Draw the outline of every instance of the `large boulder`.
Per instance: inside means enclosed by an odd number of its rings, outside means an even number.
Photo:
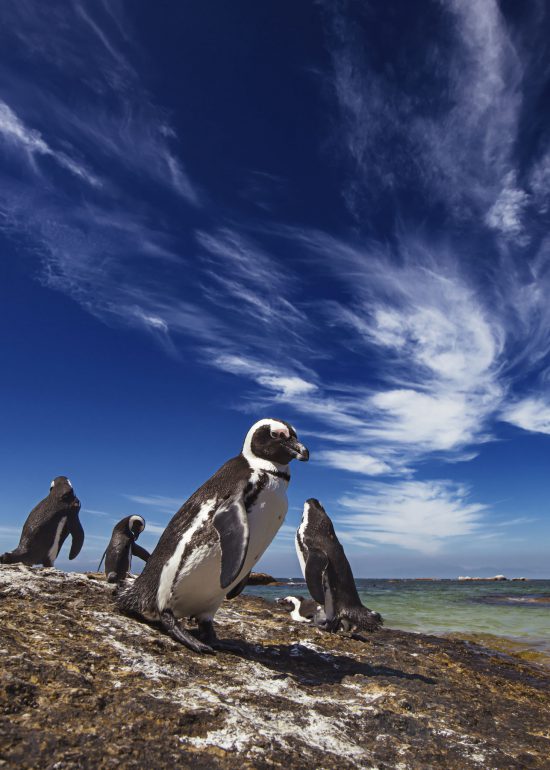
[[[219,636],[243,640],[244,653],[201,657],[178,645],[155,627],[120,615],[113,606],[112,587],[96,577],[17,565],[0,567],[0,767],[60,770],[118,768],[322,768],[461,768],[547,768],[549,755],[550,676],[547,671],[469,643],[383,629],[362,642],[291,621],[287,612],[261,599],[244,595],[224,605],[217,616]]]

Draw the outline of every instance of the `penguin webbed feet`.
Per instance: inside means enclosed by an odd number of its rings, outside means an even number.
[[[200,639],[214,650],[218,651],[231,652],[241,654],[245,653],[245,648],[237,641],[228,639],[222,640],[218,638],[212,620],[198,620],[198,626]]]
[[[324,613],[318,613],[314,618],[314,625],[321,630],[330,633],[336,633],[339,629],[340,624],[340,620],[337,616],[331,619],[327,619]]]
[[[365,641],[365,637],[361,636],[359,632],[372,632],[383,626],[383,620],[379,613],[372,611],[364,607],[362,607],[357,610],[353,609],[345,612],[341,612],[328,620],[323,612],[317,612],[314,618],[314,624],[322,630],[331,633],[343,632],[348,633],[354,638]]]
[[[350,633],[352,637],[362,639],[359,632],[365,632],[369,633],[378,630],[383,624],[383,617],[377,612],[375,612],[366,607],[362,606],[340,614],[337,619],[339,630]]]
[[[197,639],[189,632],[181,627],[173,614],[170,610],[164,610],[160,617],[160,622],[164,630],[176,641],[194,652],[214,655],[215,651],[212,646]]]
[[[27,559],[27,555],[25,552],[21,552],[16,549],[10,552],[6,552],[0,555],[0,564],[5,564],[26,563],[25,560],[28,562],[27,566],[32,566],[32,560]]]

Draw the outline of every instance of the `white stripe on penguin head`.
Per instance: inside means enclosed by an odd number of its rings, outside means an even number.
[[[269,426],[272,433],[278,431],[289,437],[289,427],[282,422],[267,418],[258,421],[250,428],[245,438],[242,450],[243,455],[254,470],[280,470],[288,466],[276,463],[257,457],[252,450],[251,444],[254,435],[257,430],[264,426]]]
[[[138,521],[141,525],[141,533],[144,529],[145,527],[145,521],[143,517],[139,515],[134,515],[130,517],[128,524],[128,527],[131,531],[133,524]]]

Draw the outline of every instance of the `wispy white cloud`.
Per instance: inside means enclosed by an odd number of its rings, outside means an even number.
[[[501,419],[527,431],[542,433],[550,435],[550,402],[547,398],[537,397],[528,397],[520,400],[505,407],[501,414]]]
[[[511,35],[497,0],[447,0],[441,4],[449,37],[443,46],[435,36],[423,48],[415,64],[416,77],[410,77],[410,57],[404,61],[392,50],[391,65],[382,68],[379,62],[373,65],[368,42],[370,33],[376,35],[376,25],[362,25],[351,4],[326,3],[327,37],[333,65],[331,82],[340,108],[345,146],[356,167],[347,197],[352,209],[359,218],[368,217],[368,207],[361,204],[361,197],[379,194],[381,188],[391,191],[405,188],[412,182],[425,188],[431,200],[444,203],[449,213],[460,221],[471,218],[485,224],[505,239],[527,243],[523,216],[529,205],[529,194],[519,183],[515,148],[519,136],[525,74],[529,55]],[[533,178],[541,177],[534,170]]]
[[[501,527],[516,526],[533,523],[538,520],[535,518],[522,516],[516,518],[498,522],[497,525]]]
[[[161,512],[174,513],[180,508],[185,499],[186,498],[175,498],[159,495],[151,495],[147,496],[126,494],[125,497],[135,503],[145,506],[151,507]]]
[[[5,33],[21,41],[39,73],[52,67],[79,79],[79,98],[69,106],[63,96],[40,77],[13,90],[17,100],[17,108],[11,107],[12,116],[0,118],[9,125],[12,137],[17,137],[22,148],[35,155],[49,155],[61,165],[90,184],[111,190],[120,183],[120,175],[115,179],[112,167],[114,163],[136,178],[152,179],[160,186],[170,190],[193,206],[201,206],[201,196],[197,185],[192,182],[180,157],[181,144],[165,110],[156,105],[131,61],[136,52],[131,37],[130,19],[121,20],[122,9],[118,7],[115,12],[84,0],[72,4],[62,12],[52,8],[45,10],[28,3],[19,3],[8,0],[3,8]],[[71,146],[80,157],[92,158],[102,169],[102,174],[94,174],[61,149],[53,148]],[[26,127],[27,114],[47,116],[48,137]],[[17,83],[6,61],[2,66],[6,81]],[[136,196],[136,185],[131,192],[124,190],[126,195]]]
[[[50,157],[63,167],[89,184],[96,187],[101,185],[100,180],[92,174],[82,165],[73,160],[65,153],[59,150],[55,151],[48,145],[37,130],[26,127],[20,119],[4,101],[0,100],[0,135],[13,146],[15,146],[26,153],[29,158],[38,155]]]
[[[304,378],[266,362],[235,354],[228,354],[224,353],[216,356],[209,362],[219,368],[230,373],[247,377],[253,380],[258,384],[270,391],[275,400],[279,399],[283,401],[300,398],[317,390],[317,386],[313,383],[306,380]]]
[[[245,317],[246,321],[253,324],[252,334],[244,335],[249,344],[259,340],[258,325],[262,325],[265,334],[267,329],[271,348],[280,348],[281,344],[306,347],[304,335],[310,328],[307,316],[294,299],[299,296],[300,280],[289,265],[268,253],[254,240],[230,228],[221,228],[213,232],[198,231],[195,236],[203,251],[203,258],[207,268],[203,288],[204,295],[214,304],[232,315]]]
[[[411,456],[437,451],[459,451],[469,444],[486,440],[487,420],[500,406],[506,390],[501,370],[507,331],[503,319],[493,312],[469,281],[459,271],[445,250],[409,239],[402,244],[400,262],[394,261],[377,247],[355,248],[318,233],[302,234],[303,243],[324,259],[331,261],[335,273],[351,292],[352,300],[345,305],[334,303],[330,306],[333,323],[351,330],[361,344],[354,352],[357,365],[373,354],[385,362],[380,377],[382,382],[375,392],[369,391],[367,378],[362,391],[338,399],[341,406],[363,421],[360,430],[353,433],[366,442],[399,447]]]
[[[322,450],[316,453],[316,460],[331,467],[369,476],[376,476],[391,473],[392,469],[390,465],[382,460],[366,453],[350,450],[345,450]]]
[[[19,527],[0,526],[0,535],[3,536],[15,537],[19,537],[21,533],[21,528]]]
[[[516,184],[513,172],[510,172],[505,179],[500,193],[486,215],[485,221],[489,227],[510,238],[515,238],[520,243],[527,243],[528,241],[525,231],[523,216],[529,204],[529,195]]]
[[[164,530],[166,529],[166,525],[163,525],[146,521],[146,528],[143,535],[159,535],[163,534]]]
[[[342,539],[357,543],[394,545],[431,554],[436,553],[450,539],[471,535],[478,532],[482,526],[487,506],[469,501],[469,491],[466,487],[446,481],[418,481],[414,480],[390,484],[365,485],[356,493],[343,496],[339,502],[350,514],[335,517],[337,527],[342,527]]]

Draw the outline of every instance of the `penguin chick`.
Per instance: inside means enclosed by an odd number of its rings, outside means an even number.
[[[319,627],[331,632],[342,630],[354,633],[358,631],[372,631],[384,624],[381,616],[367,608],[361,603],[351,569],[343,548],[338,540],[331,520],[318,500],[311,498],[305,502],[301,523],[296,534],[296,549],[304,577],[311,595],[318,603],[323,605],[326,618],[316,620]]]
[[[213,619],[224,598],[236,596],[243,590],[250,572],[273,539],[284,520],[288,505],[286,492],[290,478],[288,465],[294,459],[308,461],[309,451],[299,442],[293,426],[283,420],[264,419],[255,423],[247,433],[241,453],[227,462],[185,502],[169,523],[141,574],[133,584],[118,594],[117,601],[120,611],[151,621],[157,621],[176,640],[194,651],[212,653],[215,648],[236,649],[234,644],[219,641],[214,630]],[[200,641],[178,623],[182,618],[193,618],[198,622]]]
[[[32,509],[24,524],[19,544],[14,550],[0,555],[0,563],[6,564],[21,563],[29,566],[41,564],[45,567],[52,567],[66,538],[70,533],[72,540],[69,559],[74,559],[79,553],[84,542],[84,532],[79,519],[80,503],[68,478],[60,475],[51,482],[49,494]]]

